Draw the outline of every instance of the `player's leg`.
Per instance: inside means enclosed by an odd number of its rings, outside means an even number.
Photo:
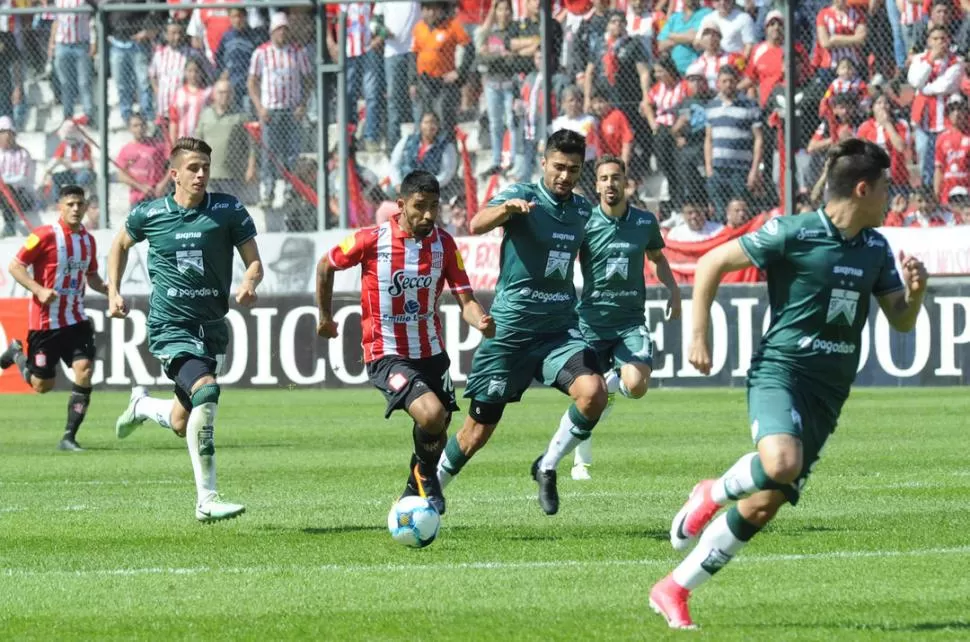
[[[466,417],[461,429],[449,438],[439,461],[437,473],[439,482],[442,488],[446,488],[453,478],[458,475],[474,454],[480,450],[489,440],[501,418],[506,404],[481,402],[473,399],[470,403],[469,413]]]
[[[581,341],[571,339],[561,347],[550,352],[543,363],[543,380],[569,395],[574,401],[564,414],[545,452],[533,462],[531,473],[539,488],[539,502],[546,515],[557,514],[559,506],[556,469],[562,458],[571,453],[580,442],[589,438],[607,404],[606,383],[600,374],[597,354]]]
[[[74,382],[68,402],[65,430],[57,449],[69,451],[78,451],[82,450],[76,439],[77,433],[89,407],[92,389],[91,382],[93,367],[92,361],[86,358],[81,358],[73,361],[71,365],[74,375]]]
[[[60,357],[60,351],[57,330],[42,330],[28,332],[28,350],[25,354],[21,340],[14,339],[0,356],[0,369],[5,369],[11,366],[16,365],[24,381],[36,392],[40,394],[46,393],[53,389],[56,375],[56,365]]]
[[[606,418],[612,409],[619,384],[619,376],[615,368],[614,351],[620,341],[616,339],[607,340],[599,339],[592,328],[582,325],[581,329],[588,344],[596,353],[600,371],[603,375],[607,390],[607,405],[601,416],[601,420]],[[592,436],[577,445],[574,454],[574,464],[571,470],[571,478],[578,481],[591,480],[589,468],[592,464]]]
[[[136,385],[132,390],[126,410],[116,420],[116,436],[120,439],[127,437],[139,426],[147,420],[152,420],[166,430],[173,430],[180,436],[185,436],[185,425],[188,415],[188,410],[180,406],[175,399],[163,399],[150,396],[146,387]],[[176,423],[173,417],[180,409],[182,417],[181,430],[176,429]]]

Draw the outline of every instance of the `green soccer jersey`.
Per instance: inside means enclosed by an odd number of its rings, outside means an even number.
[[[578,310],[581,321],[599,339],[610,339],[632,326],[642,326],[645,322],[645,299],[644,256],[646,251],[663,249],[664,245],[658,221],[653,214],[630,206],[626,214],[618,218],[607,216],[598,205],[594,210],[586,226],[586,237],[581,247],[579,256],[584,285]]]
[[[220,320],[227,314],[232,278],[233,254],[236,247],[256,236],[256,230],[252,219],[240,200],[228,194],[208,193],[199,208],[187,210],[179,206],[171,196],[140,204],[128,216],[125,226],[129,235],[136,243],[148,239],[148,271],[153,287],[150,299],[149,323],[202,323]]]
[[[878,297],[903,289],[889,245],[883,236],[869,228],[850,240],[845,240],[821,208],[814,212],[771,219],[760,229],[740,238],[741,247],[755,265],[766,271],[771,323],[752,362],[748,381],[797,386],[807,383],[828,394],[839,408],[848,396],[850,387],[855,378],[860,355],[861,334],[867,321],[871,294]]]
[[[547,190],[541,180],[535,184],[513,184],[488,203],[489,208],[512,199],[521,199],[534,204],[528,214],[514,215],[505,223],[500,255],[500,270],[495,299],[490,311],[498,325],[525,332],[550,333],[576,326],[576,295],[574,283],[574,263],[585,233],[585,227],[590,215],[590,206],[584,198],[573,194],[560,202]]]

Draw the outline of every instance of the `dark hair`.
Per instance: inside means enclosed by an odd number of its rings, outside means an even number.
[[[933,188],[926,186],[922,185],[913,190],[913,196],[919,197],[928,202],[933,202],[937,201],[936,193]]]
[[[948,10],[952,8],[953,4],[952,4],[951,0],[935,0],[933,1],[930,11],[937,6],[945,6]]]
[[[438,181],[435,176],[429,172],[421,170],[415,170],[406,175],[402,181],[399,191],[399,196],[404,199],[418,193],[425,194],[432,194],[440,196],[440,186]]]
[[[212,149],[206,142],[200,139],[189,137],[180,137],[175,141],[170,154],[170,160],[174,165],[174,162],[181,153],[185,153],[194,152],[203,154],[211,157]]]
[[[598,158],[595,164],[595,173],[598,175],[599,168],[605,165],[612,164],[618,165],[623,173],[626,174],[626,165],[624,161],[617,156],[610,154],[604,154]]]
[[[143,122],[147,122],[145,116],[139,112],[134,112],[129,115],[128,122],[129,127],[133,120],[137,119]]]
[[[723,65],[718,72],[718,77],[725,75],[730,75],[737,81],[740,77],[740,73],[736,66],[730,65]]]
[[[843,92],[832,97],[831,102],[832,107],[840,106],[851,107],[857,105],[859,99],[855,92]]]
[[[547,157],[554,152],[559,152],[566,155],[577,155],[584,159],[586,151],[586,145],[585,138],[578,133],[567,129],[561,129],[552,134],[547,140],[545,154]]]
[[[950,37],[950,32],[946,26],[940,25],[934,25],[927,31],[927,36],[931,36],[934,33],[938,31],[942,32],[948,37]]]
[[[829,198],[842,199],[851,198],[858,182],[875,183],[890,167],[890,158],[886,151],[875,143],[856,138],[852,138],[835,145],[828,150],[822,175],[813,191],[813,199],[819,202],[827,185]]]
[[[432,110],[427,110],[422,113],[418,123],[419,125],[421,121],[423,121],[426,116],[432,116],[439,125],[440,127],[441,120],[437,113]]]
[[[58,201],[62,200],[70,196],[77,196],[86,201],[86,195],[85,191],[80,185],[70,184],[60,188],[58,195]]]
[[[658,58],[654,63],[654,65],[662,68],[670,74],[674,78],[678,80],[682,77],[673,59],[668,53]]]

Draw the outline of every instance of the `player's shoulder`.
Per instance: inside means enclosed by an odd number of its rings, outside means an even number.
[[[454,237],[449,231],[442,227],[436,225],[435,230],[439,241],[442,245],[449,246],[453,246],[457,244]]]
[[[143,201],[135,206],[129,214],[129,217],[139,216],[148,219],[172,211],[168,196],[156,199]]]
[[[571,196],[571,205],[579,216],[585,219],[590,219],[593,211],[593,207],[590,203],[584,196],[574,193]]]
[[[245,206],[239,198],[231,194],[219,192],[210,192],[208,195],[209,199],[208,208],[211,211],[229,210],[232,211],[245,211]]]
[[[637,227],[659,226],[659,221],[656,215],[650,211],[632,206],[630,205],[628,219],[631,224]]]
[[[511,183],[503,188],[495,197],[507,200],[518,198],[531,198],[537,194],[537,189],[534,184],[526,183]]]
[[[888,241],[880,231],[872,228],[867,228],[862,230],[861,235],[861,241],[867,248],[885,251],[890,247]]]

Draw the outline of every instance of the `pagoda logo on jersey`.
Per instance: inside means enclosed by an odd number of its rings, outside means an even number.
[[[569,266],[572,259],[571,253],[567,251],[554,250],[550,250],[548,254],[547,261],[545,268],[544,276],[549,277],[558,273],[560,279],[566,280]]]
[[[622,280],[627,280],[629,271],[629,257],[612,257],[607,259],[606,266],[606,278],[609,279],[614,278]]]
[[[395,297],[402,295],[405,291],[415,289],[428,289],[432,287],[433,279],[431,275],[427,275],[407,276],[403,270],[398,270],[391,276],[391,284],[387,291],[390,296]]]
[[[858,304],[861,294],[857,291],[833,288],[831,293],[826,322],[835,325],[844,325],[851,326],[856,318]]]
[[[203,250],[190,249],[192,250],[180,250],[176,251],[176,265],[179,273],[184,274],[192,269],[200,275],[204,275],[204,271]]]

